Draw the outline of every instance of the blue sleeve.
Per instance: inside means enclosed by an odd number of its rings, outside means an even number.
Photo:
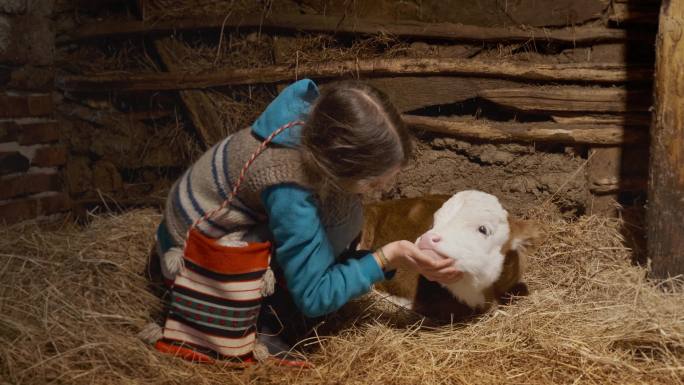
[[[311,193],[307,190],[293,184],[281,184],[269,188],[262,193],[262,200],[269,218],[269,227],[274,237],[277,261],[284,273],[288,288],[296,304],[305,315],[311,317],[323,315],[338,309],[349,300],[368,291],[373,283],[384,279],[384,274],[372,254],[368,253],[358,259],[351,258],[343,263],[337,263],[324,228],[318,215],[318,210]]]

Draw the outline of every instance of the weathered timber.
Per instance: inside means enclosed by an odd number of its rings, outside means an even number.
[[[648,129],[651,123],[651,113],[621,113],[612,115],[602,114],[563,115],[552,115],[551,117],[554,122],[564,124],[591,124],[596,125],[613,124],[627,126],[638,126]]]
[[[648,111],[651,103],[651,92],[643,90],[627,90],[615,87],[548,86],[543,87],[526,85],[520,82],[498,79],[483,79],[464,77],[400,77],[367,79],[368,83],[384,91],[390,98],[395,107],[402,112],[410,111],[429,106],[458,103],[475,98],[483,98],[506,107],[527,112],[557,113],[572,112],[588,112],[608,114],[613,113]],[[638,123],[643,124],[643,119]]]
[[[571,43],[577,45],[602,42],[622,42],[628,40],[626,31],[593,26],[556,29],[505,27],[486,27],[447,23],[427,23],[415,21],[386,21],[366,19],[346,18],[318,15],[283,15],[273,14],[266,18],[259,15],[230,17],[224,22],[224,16],[148,22],[134,20],[101,22],[84,25],[74,31],[65,41],[70,41],[140,34],[157,34],[183,30],[213,29],[226,28],[257,28],[261,30],[315,32],[370,35],[387,34],[407,38],[435,39],[453,41],[496,42],[501,41],[529,41],[536,40],[563,43]]]
[[[481,90],[478,96],[501,105],[528,112],[558,112],[563,111],[600,112],[649,111],[651,96],[649,92],[641,90],[629,91],[623,88],[609,87],[589,87],[567,86],[563,87],[534,87],[504,88]]]
[[[571,125],[564,125],[546,122],[530,123],[500,122],[472,119],[450,119],[408,115],[403,115],[404,122],[415,129],[476,140],[504,142],[541,142],[573,144],[614,145],[626,143],[636,143],[646,140],[647,134],[640,130],[629,129],[619,126],[609,125],[597,126],[577,124]]]
[[[684,273],[684,77],[682,73],[682,63],[684,63],[684,1],[665,1],[661,5],[656,48],[655,94],[655,107],[653,123],[651,129],[651,155],[648,196],[647,223],[648,255],[652,262],[652,274],[657,277],[677,276]]]
[[[522,83],[507,80],[495,79],[482,79],[466,77],[448,77],[444,76],[412,77],[394,77],[366,79],[367,83],[376,87],[387,94],[395,107],[401,112],[406,112],[429,106],[451,104],[460,102],[478,97],[481,91],[499,88],[508,88],[519,87]]]
[[[276,65],[259,68],[225,69],[193,73],[187,72],[136,74],[104,74],[84,76],[62,76],[57,79],[57,85],[61,90],[81,92],[110,91],[137,91],[199,89],[222,86],[286,82],[306,77],[315,78],[334,78],[346,76],[361,77],[372,77],[406,75],[454,75],[490,78],[503,78],[558,82],[572,82],[617,83],[637,81],[649,81],[652,77],[652,68],[638,66],[629,68],[620,64],[595,63],[559,64],[536,64],[513,62],[488,62],[464,59],[444,58],[400,58],[398,59],[373,59],[355,60],[321,63],[308,63],[297,66]]]
[[[179,93],[185,108],[205,148],[208,148],[222,137],[221,121],[215,109],[211,108],[212,104],[210,97],[204,91],[196,90],[181,90]],[[155,46],[160,57],[169,72],[174,72],[178,71],[180,67],[177,59],[173,53],[176,43],[170,38],[155,40]]]

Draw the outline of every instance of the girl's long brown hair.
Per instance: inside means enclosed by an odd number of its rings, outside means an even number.
[[[411,137],[398,112],[383,92],[367,84],[356,81],[345,81],[331,84],[323,88],[311,111],[302,131],[301,149],[305,167],[319,187],[329,184],[343,188],[356,182],[380,176],[395,167],[405,165],[410,158],[412,149]]]

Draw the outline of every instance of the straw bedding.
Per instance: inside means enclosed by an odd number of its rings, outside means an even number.
[[[150,209],[95,216],[85,228],[66,222],[55,229],[24,225],[0,228],[0,380],[14,384],[72,383],[94,384],[125,383],[169,384],[286,383],[414,384],[421,383],[505,384],[605,383],[684,384],[684,297],[681,283],[673,280],[661,285],[646,278],[646,269],[629,265],[629,253],[620,236],[620,221],[590,215],[571,222],[541,217],[549,236],[542,247],[531,259],[527,280],[533,294],[466,324],[435,328],[419,324],[399,326],[397,320],[411,315],[372,294],[356,301],[328,321],[339,330],[308,341],[315,370],[283,369],[266,365],[241,371],[219,366],[196,365],[158,354],[135,336],[143,326],[160,313],[157,298],[148,292],[141,273],[159,214]]]

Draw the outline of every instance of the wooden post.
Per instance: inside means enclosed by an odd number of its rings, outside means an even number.
[[[649,183],[649,196],[647,222],[648,255],[652,262],[652,275],[663,278],[684,274],[684,0],[663,0],[660,15],[656,49],[655,92],[655,112],[651,133],[651,157]]]

